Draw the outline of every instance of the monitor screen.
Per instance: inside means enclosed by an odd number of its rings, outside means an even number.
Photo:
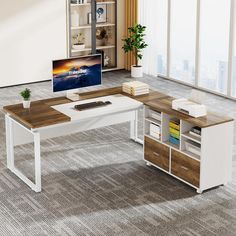
[[[102,59],[101,55],[91,55],[89,56],[60,60],[53,61],[53,92],[57,92],[70,90],[75,89],[92,86],[99,85],[101,84],[102,76]]]

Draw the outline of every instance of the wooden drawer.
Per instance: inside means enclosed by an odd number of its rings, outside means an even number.
[[[200,162],[197,161],[177,151],[173,150],[172,149],[171,156],[171,173],[176,176],[197,187],[199,187],[200,177]]]
[[[167,171],[169,171],[169,148],[166,146],[150,138],[145,136],[144,148],[144,152],[145,160],[146,160],[154,164]]]

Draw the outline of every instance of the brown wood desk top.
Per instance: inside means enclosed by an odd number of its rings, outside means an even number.
[[[172,101],[176,98],[172,97],[168,96],[168,97],[157,99],[152,100],[145,103],[145,105],[150,106],[151,108],[160,112],[163,112],[176,118],[184,120],[201,128],[204,128],[224,123],[229,122],[234,120],[232,118],[220,115],[216,113],[208,112],[207,111],[207,116],[196,118],[190,116],[172,109]]]
[[[31,102],[31,106],[30,109],[24,109],[22,104],[11,105],[3,107],[3,111],[11,115],[11,117],[18,121],[26,127],[31,129],[35,129],[61,123],[68,122],[72,119],[69,117],[57,111],[50,106],[52,106],[61,104],[70,103],[71,101],[65,97],[59,97],[57,98],[48,99]],[[122,94],[133,98],[141,102],[145,102],[149,101],[153,99],[158,99],[166,96],[166,95],[152,90],[149,94],[133,97],[127,94],[122,92],[122,87],[116,87],[114,88],[104,89],[100,90],[83,93],[80,94],[80,100],[90,99],[93,98],[112,95],[117,94]]]
[[[168,96],[162,93],[156,91],[152,91],[148,94],[134,97],[127,94],[123,92],[121,87],[114,87],[116,88],[111,88],[88,92],[80,94],[80,100],[82,100],[117,94],[122,94],[132,98],[145,104],[156,110],[175,116],[180,119],[188,121],[200,127],[207,127],[231,121],[234,119],[228,117],[220,116],[216,114],[210,113],[205,117],[199,118],[194,118],[179,112],[171,109],[171,102],[174,98]],[[6,106],[3,109],[4,112],[10,114],[12,118],[13,118],[28,128],[35,129],[52,125],[66,122],[70,122],[71,118],[57,111],[50,106],[52,106],[61,104],[70,103],[71,101],[65,97],[59,97],[57,98],[48,99],[31,102],[31,109],[24,109],[22,104],[18,104],[14,105]]]

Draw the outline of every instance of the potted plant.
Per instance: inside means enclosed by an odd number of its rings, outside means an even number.
[[[142,26],[141,24],[136,24],[132,27],[130,27],[128,28],[129,36],[125,39],[123,39],[124,43],[124,46],[122,47],[125,53],[132,52],[135,58],[135,65],[132,65],[131,68],[131,76],[135,78],[138,78],[143,77],[143,69],[141,65],[139,64],[139,60],[141,60],[143,58],[142,51],[144,49],[148,46],[145,42],[144,39],[145,34],[146,26]]]
[[[30,108],[30,102],[31,104],[30,100],[31,94],[31,90],[27,88],[21,92],[20,95],[22,96],[23,100],[23,107],[26,108]]]
[[[74,48],[72,49],[79,50],[83,50],[85,47],[84,39],[85,40],[83,33],[82,35],[82,33],[78,33],[80,34],[73,36],[73,39],[75,43],[74,43],[72,47]]]

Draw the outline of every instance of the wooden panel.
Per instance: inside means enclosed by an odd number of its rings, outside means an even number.
[[[126,38],[129,35],[128,28],[134,26],[138,21],[138,0],[125,0],[126,5],[125,14],[126,18],[125,16],[126,21],[125,19]],[[135,64],[135,58],[133,53],[132,52],[125,54],[125,69],[127,70],[131,70],[131,66]]]
[[[33,128],[34,129],[56,124],[67,122],[71,121],[70,117],[69,117],[51,108],[51,106],[68,103],[72,102],[65,97],[60,97],[56,98],[48,99],[32,102],[29,110],[23,108],[22,104],[18,104],[4,107],[3,110],[5,113],[9,113],[13,118],[17,120],[24,125],[29,128]],[[141,102],[148,101],[165,97],[167,95],[154,91],[150,91],[150,94],[143,95],[135,97],[122,92],[122,87],[114,87],[116,88],[111,88],[94,91],[83,93],[80,94],[80,100],[83,100],[117,94],[122,94],[126,96],[130,97]]]
[[[197,161],[177,151],[173,150],[171,152],[171,173],[176,176],[180,178],[197,187],[199,187],[200,179],[200,162]]]
[[[233,121],[233,119],[229,117],[220,115],[216,113],[208,112],[207,116],[202,117],[198,118],[195,118],[183,113],[177,111],[172,109],[172,102],[175,98],[168,96],[165,97],[160,99],[156,99],[149,101],[145,102],[145,105],[150,106],[151,109],[166,113],[172,116],[175,116],[176,118],[184,120],[194,125],[199,127],[204,128],[228,122]]]
[[[167,171],[169,171],[169,154],[170,154],[169,150],[170,150],[167,146],[155,141],[150,138],[145,136],[144,151],[145,160],[146,160],[154,164]]]

